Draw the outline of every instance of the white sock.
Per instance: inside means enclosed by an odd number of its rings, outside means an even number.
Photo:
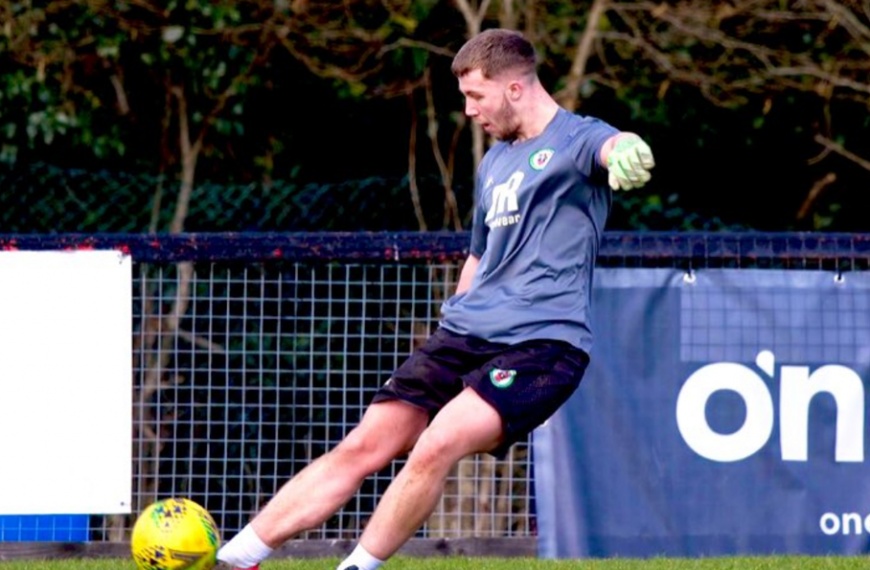
[[[217,558],[237,568],[251,568],[256,566],[270,555],[274,550],[263,542],[248,523],[238,534],[219,549]]]
[[[369,553],[363,546],[358,544],[349,556],[342,561],[337,568],[337,570],[346,570],[348,567],[355,566],[360,570],[377,570],[385,562],[376,558]]]

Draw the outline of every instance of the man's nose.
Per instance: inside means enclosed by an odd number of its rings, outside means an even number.
[[[465,114],[470,117],[473,117],[478,114],[478,109],[476,105],[471,101],[467,101],[465,107]]]

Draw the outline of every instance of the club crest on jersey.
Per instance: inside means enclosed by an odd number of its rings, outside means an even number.
[[[554,150],[550,148],[546,148],[537,151],[532,154],[529,159],[529,163],[532,169],[539,171],[544,169],[554,154]]]
[[[513,383],[516,377],[517,373],[515,370],[494,369],[490,371],[489,376],[492,384],[498,388],[507,388]]]

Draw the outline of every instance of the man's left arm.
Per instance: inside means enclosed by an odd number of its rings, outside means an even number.
[[[469,254],[460,273],[460,277],[458,283],[455,294],[460,294],[466,292],[470,287],[475,273],[479,264],[480,260],[476,255]]]
[[[608,183],[615,190],[629,190],[641,187],[652,178],[650,171],[655,165],[654,157],[649,146],[639,135],[629,132],[620,132],[607,139],[601,148],[599,157],[601,164],[608,169]]]

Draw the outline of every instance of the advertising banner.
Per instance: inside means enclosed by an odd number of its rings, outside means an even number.
[[[132,262],[129,255],[113,251],[0,251],[0,515],[106,514],[130,512],[132,491]],[[11,533],[12,525],[32,524],[27,518],[0,520],[0,529]],[[65,524],[52,518],[51,523]]]
[[[857,272],[843,275],[814,270],[709,269],[692,273],[669,269],[597,269],[593,316],[596,338],[589,369],[579,389],[564,407],[534,434],[533,445],[540,556],[546,558],[688,556],[747,554],[854,555],[870,551],[870,474],[866,454],[866,395],[870,369],[870,275]]]

